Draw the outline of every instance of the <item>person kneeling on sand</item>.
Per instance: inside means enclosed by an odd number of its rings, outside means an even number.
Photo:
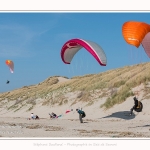
[[[143,108],[143,106],[142,102],[138,101],[139,100],[135,97],[133,98],[134,102],[134,106],[130,109],[130,115],[132,115],[133,111],[133,110],[137,112],[141,112]]]
[[[80,123],[83,123],[83,119],[81,118],[83,118],[87,115],[85,113],[82,109],[80,110],[81,109],[76,109],[77,113],[79,113],[79,117]]]
[[[51,115],[49,112],[50,118],[57,118],[57,115],[56,114],[52,112]]]
[[[34,114],[32,112],[31,114],[31,119],[35,119],[36,118]]]

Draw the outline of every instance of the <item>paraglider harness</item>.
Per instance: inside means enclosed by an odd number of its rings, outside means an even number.
[[[82,115],[82,117],[83,119],[86,115],[84,111],[83,111],[81,115]]]
[[[8,83],[11,81],[7,80],[6,84],[10,84]]]
[[[133,98],[135,102],[135,106],[134,104],[133,108],[131,108],[130,113],[131,116],[133,111],[133,110],[137,112],[141,112],[143,108],[143,106],[142,102],[138,101],[136,97]]]
[[[133,109],[137,112],[141,112],[143,108],[143,106],[142,102],[138,101],[138,106],[135,108]]]
[[[85,112],[82,110],[78,110],[78,112],[81,116],[83,119],[86,115]]]

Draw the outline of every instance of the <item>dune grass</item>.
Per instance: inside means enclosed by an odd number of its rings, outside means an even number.
[[[74,77],[62,83],[57,78],[61,76],[48,77],[46,80],[35,85],[25,86],[21,88],[8,92],[0,93],[0,104],[7,99],[8,103],[14,101],[15,105],[21,105],[24,101],[29,106],[28,110],[33,109],[36,104],[36,99],[41,99],[42,105],[56,105],[54,104],[62,105],[68,103],[68,97],[65,95],[70,92],[75,92],[80,91],[76,99],[72,104],[74,104],[80,101],[89,104],[87,105],[92,105],[96,99],[100,99],[104,97],[108,97],[105,103],[99,107],[105,107],[105,109],[108,109],[115,105],[123,102],[129,97],[134,95],[131,89],[138,86],[142,83],[146,85],[150,83],[150,76],[149,72],[150,68],[150,63],[142,63],[144,64],[139,64],[132,66],[127,66],[123,67],[96,74],[91,74],[82,76]],[[149,88],[145,86],[145,89],[147,89],[147,94],[145,91],[145,98],[148,94]],[[8,109],[13,108],[12,106]],[[68,79],[67,77],[64,78]]]

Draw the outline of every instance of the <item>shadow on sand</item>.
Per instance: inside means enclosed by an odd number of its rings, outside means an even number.
[[[128,128],[132,128],[145,127],[150,127],[150,125],[146,124],[148,125],[138,126],[132,127],[128,127]]]
[[[111,114],[111,115],[100,118],[98,119],[109,118],[119,118],[127,120],[134,119],[136,115],[133,113],[131,116],[129,115],[130,111],[119,111],[121,112],[116,112]]]
[[[83,123],[88,123],[90,122],[83,121]]]

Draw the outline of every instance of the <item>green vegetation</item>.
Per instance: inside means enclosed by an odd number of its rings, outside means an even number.
[[[118,104],[124,102],[126,99],[127,98],[134,95],[134,94],[129,87],[126,86],[124,87],[119,91],[111,96],[112,97],[107,98],[106,102],[99,107],[106,107],[104,108],[108,109],[115,105],[116,104]]]
[[[50,77],[44,81],[36,85],[24,86],[22,88],[11,91],[10,92],[0,93],[0,104],[5,106],[9,103],[12,103],[8,107],[8,109],[16,109],[16,111],[22,108],[25,104],[30,106],[28,111],[32,109],[37,104],[36,99],[40,99],[42,105],[52,106],[53,105],[60,105],[67,104],[69,101],[66,95],[71,92],[78,93],[76,97],[72,102],[72,105],[78,102],[84,102],[88,105],[92,105],[96,100],[105,97],[108,99],[99,107],[103,107],[107,110],[116,104],[119,104],[125,101],[129,97],[135,95],[131,89],[144,83],[145,87],[145,98],[150,98],[150,88],[148,87],[150,80],[150,72],[149,74],[150,67],[150,63],[144,63],[132,66],[128,66],[121,68],[111,70],[97,74],[91,74],[83,76],[74,77],[70,79],[63,77],[63,78],[67,79],[63,82],[59,82],[58,76]]]

